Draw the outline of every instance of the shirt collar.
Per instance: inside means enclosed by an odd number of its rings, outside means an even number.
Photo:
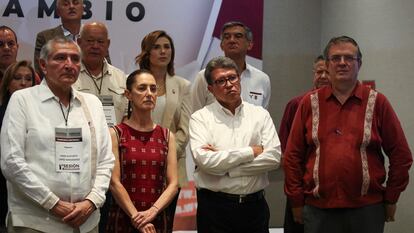
[[[58,99],[50,89],[47,83],[46,79],[43,79],[41,83],[39,85],[39,100],[42,102],[46,101],[50,99],[54,99],[58,100]],[[72,89],[71,92],[72,92],[71,101],[72,103],[75,99],[79,100],[79,93],[72,87],[70,88]]]
[[[352,92],[351,93],[350,97],[354,97],[360,100],[362,100],[362,94],[363,90],[361,86],[362,85],[358,80]],[[330,85],[319,89],[322,94],[326,100],[330,98],[335,98],[332,87]]]
[[[106,74],[110,75],[112,74],[110,69],[108,69],[108,63],[106,59],[104,57],[103,66],[103,72],[104,76]],[[81,65],[80,72],[88,72],[83,62],[81,62]]]
[[[68,30],[62,25],[61,26],[63,33],[64,37],[68,38],[72,40],[76,43],[77,43],[77,39],[78,39],[80,35],[79,34],[75,35],[71,34],[72,33]]]
[[[226,115],[231,116],[233,116],[232,112],[228,109],[223,106],[216,100],[213,103],[215,104],[217,109]],[[235,109],[235,112],[234,116],[236,116],[240,114],[241,114],[244,104],[244,101],[242,100],[241,104]]]
[[[243,70],[241,74],[243,74],[243,77],[251,77],[252,70],[252,66],[246,63],[245,62],[246,66],[246,69],[244,71]]]

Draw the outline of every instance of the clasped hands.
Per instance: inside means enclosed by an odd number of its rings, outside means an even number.
[[[131,222],[133,226],[141,232],[144,233],[156,233],[156,231],[154,225],[150,222],[154,220],[157,215],[159,210],[157,206],[152,206],[152,207],[148,209],[145,211],[138,212],[138,213],[131,217]]]
[[[85,200],[80,202],[72,203],[60,200],[59,200],[57,204],[51,209],[51,212],[55,215],[61,218],[63,222],[74,228],[78,228],[86,221],[96,208],[94,204],[89,200]]]

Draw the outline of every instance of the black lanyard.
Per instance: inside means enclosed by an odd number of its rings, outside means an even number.
[[[102,66],[102,70],[100,80],[101,78],[99,88],[98,85],[95,80],[94,76],[92,76],[92,75],[86,67],[85,65],[85,68],[86,74],[91,78],[95,86],[98,91],[98,95],[101,95],[101,91],[103,82],[104,72],[104,63]]]
[[[67,114],[65,115],[62,105],[63,104],[59,101],[60,108],[64,119],[65,121],[65,126],[67,126],[69,116],[71,104],[70,103],[70,98],[69,100],[69,104]]]

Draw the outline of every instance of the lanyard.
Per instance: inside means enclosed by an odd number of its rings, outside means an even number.
[[[86,74],[91,78],[95,86],[98,91],[98,95],[101,95],[101,91],[103,82],[104,72],[104,63],[102,66],[102,70],[100,79],[100,83],[99,88],[97,83],[98,82],[96,82],[94,77],[89,71],[85,65],[85,68]]]
[[[69,98],[69,104],[67,114],[65,115],[62,105],[63,104],[59,101],[60,108],[64,119],[65,121],[65,126],[67,126],[69,115],[71,105],[70,100]]]

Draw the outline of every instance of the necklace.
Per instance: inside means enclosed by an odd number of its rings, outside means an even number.
[[[157,96],[163,96],[166,92],[166,78],[164,75],[164,78],[160,80],[160,82],[157,81],[159,80],[156,80],[157,84]]]

